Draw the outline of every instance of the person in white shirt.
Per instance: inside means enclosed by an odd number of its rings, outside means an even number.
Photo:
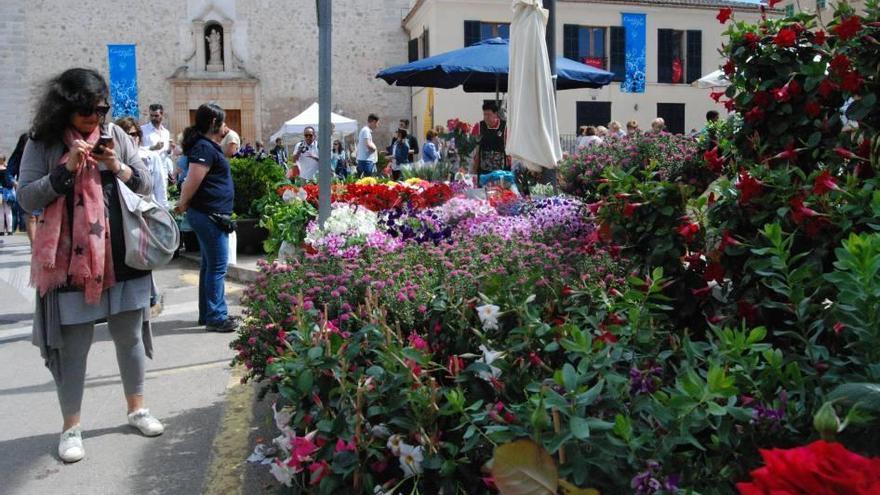
[[[317,179],[319,168],[319,153],[317,140],[315,138],[315,129],[310,126],[305,128],[303,132],[304,140],[297,144],[293,157],[293,161],[298,165],[299,171],[299,175],[302,179],[310,181]]]
[[[618,138],[622,138],[626,136],[626,132],[623,131],[621,123],[617,121],[613,121],[609,123],[609,134],[613,137]]]
[[[232,129],[228,129],[220,144],[222,151],[227,158],[231,158],[237,154],[241,146],[241,139],[238,133]]]
[[[378,128],[379,122],[379,117],[371,113],[368,117],[367,125],[362,128],[358,135],[357,150],[357,163],[358,173],[360,177],[370,177],[376,174],[376,166],[378,159],[377,147],[373,141],[372,132]]]
[[[154,103],[149,106],[150,118],[150,122],[146,123],[141,126],[141,131],[143,135],[142,146],[154,151],[168,153],[171,151],[170,140],[170,131],[163,125],[164,117],[164,109],[162,105],[158,103]]]
[[[168,154],[158,150],[153,150],[145,144],[143,129],[132,117],[126,117],[117,120],[114,124],[127,133],[138,147],[139,156],[146,166],[149,171],[154,185],[153,190],[153,196],[156,202],[167,209],[169,205],[167,201],[167,178],[173,172],[172,162]]]
[[[598,136],[596,127],[592,126],[581,126],[581,134],[577,141],[577,149],[580,150],[602,144],[603,140]]]

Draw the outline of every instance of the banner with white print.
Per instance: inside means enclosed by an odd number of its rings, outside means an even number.
[[[622,25],[625,31],[625,78],[621,85],[621,91],[629,93],[644,93],[646,80],[646,14],[622,13]]]
[[[113,119],[130,116],[139,119],[139,112],[136,59],[136,45],[108,45],[108,53],[110,88]]]

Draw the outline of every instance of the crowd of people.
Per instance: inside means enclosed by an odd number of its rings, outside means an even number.
[[[635,135],[641,132],[638,122],[632,120],[626,123],[626,131],[623,130],[620,122],[616,121],[611,122],[607,126],[581,126],[578,130],[578,136],[575,146],[576,150],[582,150],[605,143],[609,138],[614,139],[622,138],[631,135]],[[711,110],[706,115],[706,126],[701,131],[693,130],[690,134],[695,137],[711,130],[711,124],[718,121],[720,117],[719,111]],[[666,123],[663,118],[657,117],[651,123],[651,128],[649,132],[656,133],[666,132]]]

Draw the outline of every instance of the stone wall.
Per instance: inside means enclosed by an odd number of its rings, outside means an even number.
[[[44,81],[65,69],[77,66],[94,68],[107,75],[107,44],[136,43],[141,117],[145,119],[149,103],[163,102],[168,112],[172,111],[170,78],[182,65],[193,48],[191,20],[211,6],[233,20],[232,44],[247,73],[260,80],[256,105],[262,126],[256,137],[266,139],[286,120],[298,114],[318,98],[318,37],[314,2],[303,0],[187,0],[159,0],[121,3],[109,0],[79,0],[75,14],[71,14],[67,0],[30,0],[26,2],[0,1],[0,114],[7,116],[0,139],[0,152],[9,153],[18,133],[27,129]],[[391,87],[373,76],[385,66],[407,62],[406,35],[400,25],[409,5],[409,0],[335,0],[334,6],[333,108],[363,123],[370,112],[380,113],[386,125],[410,114],[409,88]],[[377,139],[388,139],[390,127],[384,126]]]

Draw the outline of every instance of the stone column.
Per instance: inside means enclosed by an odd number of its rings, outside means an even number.
[[[221,25],[223,29],[223,56],[224,72],[229,72],[234,71],[232,54],[233,34],[233,27],[231,21],[222,21]]]
[[[195,47],[195,67],[190,68],[190,72],[205,72],[207,63],[205,49],[205,21],[195,20],[192,25]]]

